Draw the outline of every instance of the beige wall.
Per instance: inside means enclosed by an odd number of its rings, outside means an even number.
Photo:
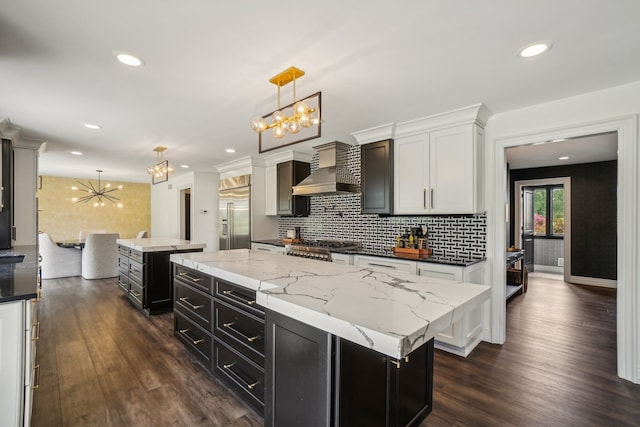
[[[86,203],[76,203],[71,201],[72,197],[79,197],[89,194],[78,191],[72,191],[71,186],[80,187],[77,182],[88,183],[88,179],[42,176],[42,187],[38,192],[39,214],[39,230],[48,233],[54,241],[77,239],[80,230],[102,230],[119,233],[121,238],[134,238],[140,230],[150,231],[150,184],[133,183],[102,180],[103,188],[108,182],[113,186],[123,185],[122,189],[109,193],[118,198],[124,207],[120,208],[106,200],[105,206],[94,207],[92,202]],[[97,188],[97,178],[90,180]]]

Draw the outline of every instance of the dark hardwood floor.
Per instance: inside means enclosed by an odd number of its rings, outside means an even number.
[[[32,426],[262,426],[262,419],[216,380],[205,373],[187,354],[172,334],[173,318],[171,313],[147,318],[133,308],[121,295],[115,279],[89,281],[78,278],[43,280],[44,297],[40,305],[41,339],[38,345],[38,362],[41,366],[40,389],[35,392]],[[616,377],[615,291],[569,285],[559,281],[531,278],[528,293],[512,298],[507,307],[508,316],[507,343],[502,346],[481,343],[467,359],[436,351],[434,371],[434,410],[421,426],[509,425],[534,426],[640,425],[640,387]]]

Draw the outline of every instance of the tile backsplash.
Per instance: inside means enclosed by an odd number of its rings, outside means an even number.
[[[279,237],[285,237],[287,230],[297,226],[301,227],[301,236],[306,239],[315,240],[345,240],[362,242],[364,250],[374,252],[388,251],[393,246],[398,235],[403,233],[405,229],[423,224],[428,227],[429,246],[435,254],[462,257],[486,257],[486,215],[416,216],[381,216],[361,213],[361,194],[341,194],[337,195],[317,196],[311,197],[311,211],[309,217],[278,217]],[[360,182],[360,146],[353,146],[348,152],[348,168]],[[316,153],[311,160],[311,171],[317,168],[318,158]]]

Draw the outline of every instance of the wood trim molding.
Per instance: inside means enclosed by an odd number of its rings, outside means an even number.
[[[596,278],[580,276],[576,276],[570,275],[570,283],[580,285],[584,285],[601,287],[612,288],[617,288],[617,282],[616,280]]]

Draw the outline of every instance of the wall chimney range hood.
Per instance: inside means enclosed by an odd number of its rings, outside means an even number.
[[[310,173],[311,174],[297,185],[293,187],[292,195],[309,196],[328,195],[360,192],[360,188],[355,178],[347,168],[347,153],[351,146],[338,141],[333,142],[313,147],[318,153],[319,159],[318,168]]]

